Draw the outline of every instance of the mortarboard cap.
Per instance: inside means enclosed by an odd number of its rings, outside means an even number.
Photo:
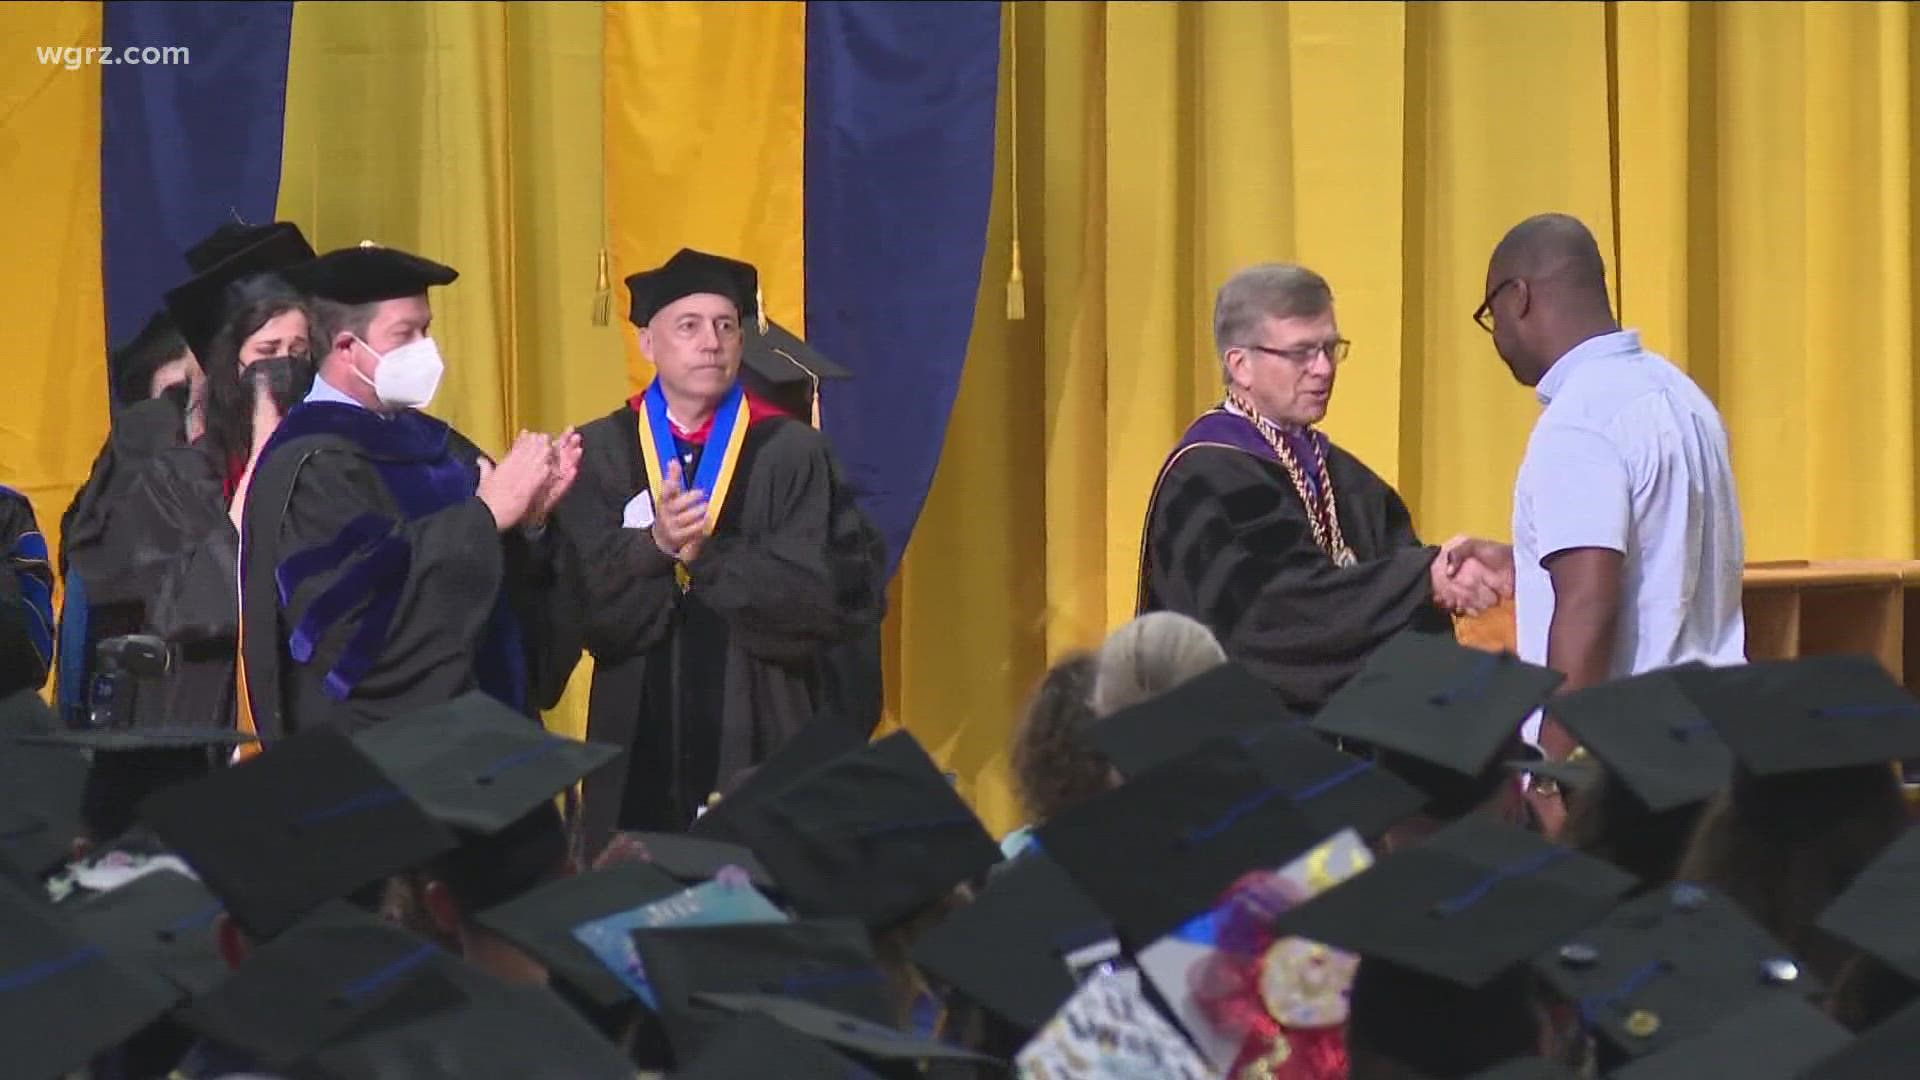
[[[1732,755],[1711,722],[1707,720],[1688,690],[1688,681],[1709,670],[1697,665],[1684,669],[1665,669],[1603,684],[1555,698],[1548,710],[1591,754],[1649,810],[1658,813],[1704,801],[1726,785],[1731,775]]]
[[[450,285],[459,277],[453,268],[395,248],[383,247],[366,240],[358,246],[333,250],[294,270],[287,275],[297,288],[323,299],[351,306],[426,295],[429,288]]]
[[[637,930],[631,935],[676,1059],[689,1058],[710,1045],[718,1026],[712,1013],[698,1007],[693,999],[703,993],[774,994],[805,999],[868,1020],[885,1021],[893,1005],[887,978],[873,951],[871,937],[864,925],[850,919],[821,919],[776,923],[747,923]]]
[[[223,982],[230,972],[215,942],[214,925],[223,905],[200,882],[173,869],[158,869],[144,874],[116,888],[90,896],[65,908],[85,935],[118,954],[141,961],[147,967],[162,974],[188,995],[204,994]]]
[[[869,739],[848,723],[826,718],[816,718],[785,741],[742,781],[690,825],[688,831],[693,836],[744,844],[745,839],[734,826],[735,817],[755,803],[773,796],[791,784],[834,761],[860,751],[869,745]]]
[[[0,745],[0,855],[24,874],[38,878],[68,859],[75,839],[83,832],[81,808],[90,764],[84,754],[74,748],[18,742]]]
[[[1568,937],[1535,960],[1534,970],[1564,999],[1578,1006],[1584,1027],[1623,1056],[1641,1057],[1703,1034],[1758,997],[1782,995],[1808,997],[1825,992],[1818,979],[1729,899],[1715,889],[1678,882],[1647,893],[1615,909],[1602,920]]]
[[[1636,880],[1630,875],[1606,863],[1552,843],[1532,833],[1479,816],[1468,816],[1452,823],[1414,847],[1402,849],[1280,916],[1275,931],[1320,942],[1468,989],[1476,989],[1503,972],[1532,959],[1598,920]]]
[[[500,832],[623,753],[617,748],[556,735],[482,691],[475,691],[352,734],[355,746],[437,822],[484,835]]]
[[[183,257],[191,273],[198,275],[241,252],[269,242],[286,243],[296,237],[300,245],[307,244],[296,224],[286,222],[275,222],[262,225],[254,225],[234,221],[224,222],[186,250]],[[314,252],[308,246],[304,258],[313,258]]]
[[[190,864],[238,922],[257,941],[274,936],[323,903],[414,866],[453,847],[456,839],[414,802],[344,735],[317,731],[288,738],[265,753],[193,781],[158,792],[143,804],[142,815],[154,832]]]
[[[842,365],[820,353],[806,342],[776,322],[769,320],[765,334],[750,324],[746,332],[742,363],[769,386],[803,386],[816,390],[820,381],[851,379],[853,373]]]
[[[756,1012],[811,1038],[840,1049],[886,1076],[919,1075],[922,1062],[952,1062],[999,1066],[1004,1064],[990,1057],[854,1017],[803,1000],[765,995],[702,993],[697,1001],[734,1012]]]
[[[712,879],[724,869],[734,867],[744,872],[753,886],[764,891],[777,891],[777,884],[753,851],[741,845],[683,834],[648,832],[620,834],[635,842],[645,854],[645,863],[683,885],[695,885]]]
[[[625,984],[573,935],[574,928],[604,917],[639,908],[682,891],[682,884],[655,868],[644,864],[625,863],[561,879],[479,914],[477,922],[519,947],[587,997],[595,1006],[608,1007],[633,998]]]
[[[1109,920],[1063,869],[1042,853],[1029,853],[1006,866],[972,902],[926,932],[911,950],[914,963],[1022,1031],[1032,1032],[1044,1027],[1074,993],[1077,985],[1064,957],[1086,944],[1113,937]]]
[[[57,728],[52,710],[34,689],[21,689],[0,700],[0,740],[51,733]]]
[[[183,995],[167,979],[85,936],[69,917],[41,895],[30,895],[0,881],[0,1046],[6,1047],[6,1073],[24,1077],[58,1077],[82,1067],[96,1055],[118,1045],[165,1014]]]
[[[1816,927],[1864,951],[1911,981],[1920,982],[1920,936],[1914,929],[1914,903],[1920,895],[1920,830],[1910,829],[1883,850],[1819,916]]]
[[[875,926],[887,926],[946,896],[953,888],[1001,860],[1000,848],[911,734],[903,730],[837,759],[799,779],[772,796],[741,808],[734,825],[798,911],[809,915],[858,917]]]
[[[658,268],[630,275],[624,280],[631,294],[630,321],[637,327],[645,327],[660,310],[686,296],[706,293],[725,297],[735,302],[742,324],[755,322],[759,312],[758,303],[759,282],[757,270],[746,262],[694,250],[683,248]]]
[[[1248,870],[1276,870],[1327,836],[1290,800],[1291,788],[1268,779],[1233,740],[1217,740],[1202,751],[1179,758],[1060,813],[1036,829],[1036,841],[1114,921],[1126,943],[1141,948],[1214,905],[1231,883]]]
[[[1521,661],[1510,653],[1490,653],[1458,644],[1449,636],[1408,631],[1394,637],[1371,655],[1362,670],[1329,700],[1310,725],[1324,734],[1356,740],[1471,778],[1482,774],[1500,750],[1515,738],[1525,718],[1546,699],[1565,677],[1549,669]]]
[[[1799,1026],[1805,1034],[1794,1047],[1796,1060],[1804,1062],[1813,1042],[1823,1043],[1830,1048],[1827,1054],[1816,1059],[1802,1071],[1784,1074],[1796,1080],[1883,1080],[1887,1078],[1920,1075],[1920,1001],[1916,1001],[1861,1034],[1850,1042],[1843,1043],[1829,1021],[1821,1025],[1803,1017],[1799,1018]],[[1744,1078],[1746,1074],[1722,1070],[1721,1075]],[[1647,1080],[1666,1080],[1661,1077]]]
[[[877,1080],[875,1075],[820,1042],[759,1013],[741,1013],[724,1023],[707,1049],[672,1073],[673,1080],[738,1080],[742,1077],[778,1076],[786,1080]]]
[[[1764,661],[1692,674],[1687,686],[1746,772],[1757,777],[1879,764],[1920,757],[1920,701],[1895,681],[1877,661],[1865,656],[1821,655],[1789,660]]]
[[[1610,1080],[1699,1080],[1703,1077],[1725,1077],[1743,1080],[1791,1080],[1805,1074],[1820,1080],[1839,1080],[1827,1071],[1804,1074],[1800,1070],[1849,1042],[1847,1030],[1806,1001],[1788,994],[1748,1000],[1748,1004],[1702,1033],[1661,1052],[1637,1059],[1609,1073]],[[1872,1073],[1876,1077],[1903,1074]]]
[[[1304,726],[1285,725],[1258,731],[1236,740],[1238,747],[1268,782],[1276,786],[1322,837],[1350,828],[1365,838],[1374,838],[1422,809],[1426,797],[1419,789],[1376,763],[1344,752],[1328,744]]]
[[[1576,1080],[1576,1074],[1555,1062],[1539,1057],[1527,1057],[1513,1060],[1475,1074],[1468,1080]]]
[[[1241,664],[1231,662],[1215,667],[1143,702],[1116,711],[1091,727],[1090,741],[1124,776],[1135,776],[1191,751],[1214,737],[1236,737],[1294,720],[1277,694]]]
[[[230,287],[250,277],[270,272],[290,277],[297,268],[310,264],[316,254],[295,224],[276,222],[243,237],[236,235],[229,238],[235,246],[219,260],[197,270],[194,276],[164,294],[163,302],[176,327],[195,354],[204,358],[228,314],[228,295]]]

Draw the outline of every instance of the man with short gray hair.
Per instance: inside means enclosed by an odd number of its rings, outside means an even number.
[[[1511,593],[1511,578],[1468,557],[1449,562],[1442,547],[1421,544],[1403,500],[1379,476],[1314,428],[1327,414],[1338,368],[1351,347],[1338,330],[1331,287],[1318,273],[1292,264],[1261,264],[1242,270],[1220,287],[1214,311],[1214,338],[1225,389],[1223,400],[1192,423],[1167,459],[1150,495],[1143,540],[1137,611],[1176,610],[1209,626],[1231,657],[1263,677],[1290,708],[1311,715],[1358,670],[1376,647],[1407,629],[1450,634],[1449,611],[1477,614]]]

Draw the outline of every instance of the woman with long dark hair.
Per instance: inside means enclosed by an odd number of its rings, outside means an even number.
[[[313,381],[306,300],[277,273],[312,258],[312,249],[291,225],[262,226],[259,238],[167,294],[167,307],[202,366],[205,379],[205,429],[193,442],[158,454],[114,508],[98,542],[76,554],[93,593],[139,605],[141,632],[166,641],[171,669],[164,677],[140,680],[131,713],[121,712],[116,721],[142,727],[231,727],[235,717],[235,660],[238,629],[238,520],[255,459],[285,413],[302,399]]]

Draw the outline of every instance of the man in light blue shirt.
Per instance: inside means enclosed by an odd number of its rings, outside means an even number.
[[[1638,333],[1620,329],[1611,309],[1602,257],[1591,233],[1576,218],[1547,213],[1519,223],[1495,248],[1488,271],[1485,298],[1475,317],[1519,383],[1535,388],[1543,410],[1531,434],[1515,485],[1511,558],[1514,571],[1518,646],[1521,658],[1564,673],[1563,693],[1634,674],[1694,662],[1723,666],[1746,662],[1742,603],[1743,534],[1726,433],[1716,407],[1687,375],[1664,358],[1642,348]],[[1550,720],[1527,733],[1553,759],[1574,749],[1573,739]],[[1456,554],[1498,561],[1502,553],[1464,545]]]

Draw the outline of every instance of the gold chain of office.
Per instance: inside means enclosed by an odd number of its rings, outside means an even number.
[[[1307,479],[1305,469],[1275,424],[1264,417],[1237,393],[1228,391],[1224,405],[1228,411],[1249,420],[1278,456],[1306,510],[1315,541],[1337,566],[1352,566],[1358,561],[1345,539],[1338,518],[1335,494],[1327,464],[1327,455],[1322,454],[1317,464],[1318,497]]]

